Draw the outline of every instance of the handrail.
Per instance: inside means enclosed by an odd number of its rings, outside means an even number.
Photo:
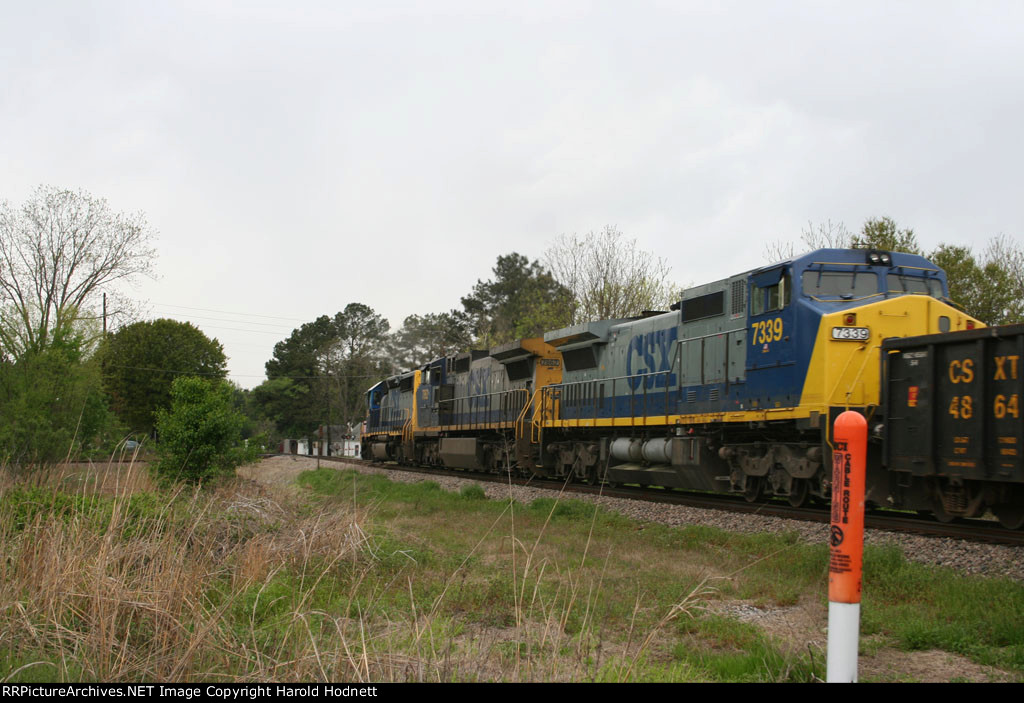
[[[808,270],[814,266],[841,266],[854,267],[879,268],[879,266],[865,262],[840,262],[818,261],[813,261],[806,266]],[[918,270],[939,273],[941,269],[937,268],[923,267],[904,265],[895,265],[887,268],[901,268],[913,270]]]
[[[580,381],[571,381],[554,384],[549,384],[543,388],[559,388],[574,385],[589,383],[599,383],[619,380],[652,377],[662,374],[670,375],[675,370],[670,369],[658,371],[651,371],[615,377],[609,377],[597,379],[591,379]],[[714,335],[705,335],[708,336],[720,336],[724,333],[718,333]]]
[[[470,422],[455,423],[456,409],[465,410],[465,404],[476,400],[498,396],[514,397],[521,394],[526,407],[528,407],[529,395],[529,389],[523,388],[513,388],[489,393],[450,399],[438,402],[438,416],[439,424],[446,425],[441,420],[445,406],[449,408],[448,412],[453,416],[452,421],[448,425],[471,429],[475,426],[489,423],[487,416],[496,411],[500,416],[506,413],[519,413],[518,409],[511,403],[509,408],[505,409],[499,408],[491,408],[489,402],[487,409],[469,407]],[[515,420],[508,420],[501,418],[497,422],[510,422],[514,424]],[[484,415],[485,419],[481,421],[477,417],[478,413]]]
[[[860,350],[868,349],[853,380],[848,386],[848,389],[845,394],[846,408],[850,408],[850,396],[852,395],[854,386],[862,377],[866,368],[868,361],[872,360],[872,352],[881,349],[881,345],[877,344],[871,346],[863,345]],[[842,376],[840,375],[839,379],[827,398],[827,402],[831,403],[832,394],[838,389]],[[844,374],[853,358],[852,353],[844,369]]]
[[[542,391],[544,387],[536,389],[532,395],[524,405],[517,418],[514,424],[515,434],[515,439],[518,440],[524,436],[525,417],[530,408],[535,405],[537,397]],[[538,414],[534,413],[535,417]],[[532,440],[532,431],[531,438]]]
[[[531,433],[530,438],[532,443],[538,443],[540,439],[541,426],[547,413],[546,402],[551,401],[553,411],[553,399],[550,399],[551,394],[549,392],[552,386],[548,385],[540,388],[541,395],[537,409],[531,420]]]
[[[594,390],[601,384],[611,381],[611,394],[604,397],[599,405],[596,392],[588,402],[578,404],[581,410],[585,405],[592,406],[592,417],[586,419],[581,415],[575,418],[562,418],[567,422],[574,422],[577,427],[584,421],[596,421],[604,401],[610,401],[611,419],[617,419],[616,404],[616,381],[631,381],[627,385],[630,404],[629,418],[646,417],[648,413],[648,395],[656,395],[648,392],[648,382],[661,376],[665,377],[664,398],[665,416],[669,414],[668,410],[670,398],[673,392],[679,393],[682,387],[681,380],[674,392],[671,388],[670,379],[675,370],[669,369],[661,371],[640,373],[617,377],[567,382],[545,386],[543,390],[547,393],[560,392],[563,412],[566,406],[564,390],[574,387],[592,386]],[[632,383],[636,379],[635,387]]]

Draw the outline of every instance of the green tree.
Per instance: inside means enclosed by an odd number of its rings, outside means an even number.
[[[811,221],[801,232],[798,245],[790,240],[784,239],[771,242],[765,247],[766,258],[770,261],[779,261],[792,258],[799,253],[824,248],[856,248],[903,252],[924,255],[912,229],[900,229],[895,221],[888,217],[866,219],[860,232],[855,234],[850,232],[842,222],[834,223],[830,220],[823,224],[814,225]]]
[[[319,360],[335,336],[331,316],[324,315],[295,329],[289,337],[275,345],[272,358],[266,362],[265,367],[268,380],[253,390],[261,414],[274,421],[277,432],[281,437],[301,437],[309,433],[320,423],[327,401],[325,380],[321,377]]]
[[[252,390],[252,395],[257,414],[271,423],[274,430],[273,434],[278,438],[299,437],[306,435],[318,422],[316,407],[308,402],[307,397],[311,384],[308,379],[295,380],[285,377],[276,377],[265,381]]]
[[[289,337],[275,345],[272,358],[265,363],[266,374],[270,379],[286,376],[297,378],[315,376],[318,372],[318,360],[324,348],[330,344],[335,337],[335,331],[331,316],[323,315],[313,321],[302,325],[294,330]]]
[[[243,443],[241,434],[245,419],[233,406],[233,391],[230,384],[222,380],[180,376],[172,382],[170,409],[157,409],[157,427],[159,439],[156,448],[158,459],[154,467],[157,474],[162,480],[199,482],[230,474],[235,467],[255,459],[257,450],[255,443],[248,447]]]
[[[245,389],[231,381],[233,406],[243,417],[242,436],[243,440],[252,440],[257,441],[262,445],[266,445],[274,429],[274,424],[260,410],[257,404],[254,390]]]
[[[992,307],[993,312],[991,324],[1007,324],[1024,322],[1024,250],[1019,243],[1007,236],[1001,234],[991,239],[984,252],[982,263],[994,296],[998,295],[999,299]]]
[[[571,293],[573,301],[571,308],[571,324],[607,319],[633,317],[650,310],[667,310],[679,297],[679,290],[670,280],[670,267],[665,259],[637,248],[635,238],[628,241],[618,229],[607,225],[601,232],[591,232],[582,237],[576,235],[559,237],[545,254],[545,261],[556,281]]]
[[[943,243],[927,254],[920,245],[913,231],[908,228],[900,229],[891,217],[868,219],[860,234],[852,237],[852,245],[857,248],[869,248],[918,254],[926,257],[946,272],[950,297],[968,313],[988,325],[1007,324],[1024,320],[1024,253],[1015,242],[1006,237],[995,237],[979,256],[966,246]]]
[[[226,375],[226,358],[221,344],[215,339],[211,339],[190,323],[166,319],[159,319],[127,325],[105,339],[100,349],[104,387],[109,395],[114,409],[132,431],[150,433],[155,424],[155,411],[170,406],[172,382],[177,376],[190,375],[222,380]]]
[[[363,418],[362,393],[375,380],[389,372],[386,352],[389,326],[387,321],[363,303],[352,303],[332,317],[324,315],[294,330],[288,338],[275,345],[273,357],[265,364],[268,380],[253,390],[256,402],[263,414],[274,421],[279,435],[295,437],[308,435],[320,424],[349,424]]]
[[[1015,273],[1015,262],[1024,257],[1019,248],[1005,238],[997,238],[991,241],[979,258],[969,247],[942,244],[928,256],[932,261],[946,272],[949,286],[950,298],[970,314],[988,325],[1010,324],[1024,321],[1024,288],[1020,279]]]
[[[483,349],[520,338],[540,335],[547,331],[565,326],[572,320],[573,293],[560,283],[537,261],[530,262],[526,257],[516,253],[498,257],[491,280],[485,282],[478,280],[471,293],[461,299],[465,314],[469,320],[476,339],[475,345]]]
[[[474,340],[469,320],[465,314],[460,311],[453,310],[447,313],[429,313],[425,315],[411,315],[406,317],[401,328],[392,337],[391,344],[392,352],[391,356],[396,370],[406,370],[418,367],[431,360],[459,353],[470,349]]]
[[[859,233],[852,236],[842,223],[815,228],[812,224],[802,232],[800,239],[806,249],[811,250],[823,247],[876,249],[919,254],[930,260],[946,272],[951,300],[971,315],[988,325],[997,325],[1024,322],[1024,249],[1014,240],[1004,235],[994,237],[980,255],[967,246],[943,243],[929,253],[924,251],[912,229],[899,227],[891,217],[868,219]],[[782,241],[769,244],[765,251],[773,261],[793,257],[796,248],[793,244]]]
[[[154,235],[141,214],[114,213],[105,201],[80,192],[41,186],[18,208],[5,201],[0,204],[0,421],[0,459],[17,464],[54,461],[81,453],[90,454],[110,444],[117,425],[101,390],[100,371],[94,352],[104,327],[99,320],[124,316],[131,306],[117,294],[117,284],[151,273],[154,253],[149,244]]]
[[[106,201],[83,193],[41,185],[19,209],[4,201],[0,205],[0,346],[5,356],[16,358],[29,351],[42,351],[56,338],[69,339],[78,333],[87,347],[92,340],[84,335],[97,327],[77,325],[83,320],[100,319],[102,293],[110,292],[112,304],[106,315],[123,315],[128,302],[116,295],[115,284],[151,274],[155,251],[148,245],[154,236],[142,214],[113,213]]]
[[[325,348],[319,359],[319,369],[327,378],[329,384],[326,425],[339,423],[350,425],[363,419],[365,412],[363,394],[369,385],[390,372],[391,365],[387,357],[388,334],[390,326],[387,320],[362,303],[351,303],[341,312],[336,315],[333,321],[336,332],[336,339]]]
[[[860,233],[852,236],[851,243],[852,248],[875,249],[923,255],[924,253],[912,229],[898,229],[896,222],[888,217],[867,219]]]
[[[78,336],[66,337],[59,331],[44,348],[25,350],[17,359],[9,358],[0,360],[0,446],[0,464],[19,466],[54,463],[65,459],[97,456],[111,450],[123,433],[102,392],[99,366],[95,358],[86,356],[82,349],[88,345]]]

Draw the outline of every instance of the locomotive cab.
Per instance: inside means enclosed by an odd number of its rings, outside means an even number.
[[[789,265],[777,265],[768,269],[752,273],[749,277],[749,340],[747,344],[746,395],[743,405],[750,408],[776,408],[793,406],[797,399],[793,391],[797,381],[795,364],[796,350],[800,342],[798,317],[793,305],[793,279]]]
[[[752,431],[733,425],[723,432],[719,455],[729,463],[730,489],[754,500],[764,493],[785,497],[797,505],[812,495],[826,499],[830,492],[830,477],[822,457],[829,455],[831,422],[838,413],[851,408],[862,411],[878,431],[885,419],[880,415],[881,346],[884,339],[968,328],[979,323],[949,305],[945,274],[921,256],[872,250],[822,249],[748,273],[749,290],[746,377],[741,392],[732,394],[745,412],[732,417],[747,420]],[[875,501],[884,503],[891,493],[886,474],[882,471],[878,444],[874,444],[876,474]]]
[[[882,408],[883,365],[882,346],[885,340],[981,327],[981,323],[954,307],[949,300],[945,274],[923,257],[905,253],[870,250],[819,250],[794,262],[793,277],[800,296],[800,307],[813,312],[814,325],[808,325],[809,343],[797,352],[805,358],[798,363],[805,370],[799,405],[803,412],[819,423],[824,455],[831,451],[830,437],[832,422],[838,413],[853,408],[865,414],[872,429],[872,441],[869,446],[868,499],[876,503],[918,508],[929,504],[924,487],[895,475],[882,464],[881,441],[887,421]]]

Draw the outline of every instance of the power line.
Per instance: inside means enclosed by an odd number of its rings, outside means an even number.
[[[245,332],[274,335],[280,338],[283,333],[266,330],[260,330],[226,327],[215,325],[210,325],[203,323],[204,328],[229,330],[232,331]]]
[[[110,363],[106,365],[114,368],[184,375],[205,376],[219,376],[227,375],[239,377],[263,377],[267,374],[244,374],[234,373],[229,370],[222,372],[203,372],[191,370],[176,370],[153,367],[142,367]],[[345,374],[341,375],[327,374],[310,376],[274,376],[274,379],[281,378],[292,380],[307,380],[326,379],[331,380],[354,379],[383,378],[382,374]]]
[[[220,318],[215,318],[203,316],[186,316],[182,314],[171,311],[156,311],[155,314],[163,315],[165,314],[185,318],[188,320],[196,319],[201,320],[211,320],[225,322],[238,323],[263,326],[268,327],[275,327],[282,330],[287,329],[287,326],[278,325],[271,323],[250,322],[243,320],[236,320]]]
[[[185,309],[190,310],[196,310],[251,317],[259,317],[269,319],[287,320],[293,322],[308,322],[308,320],[304,320],[293,318],[246,313],[204,308],[193,307],[171,304],[157,302],[152,304],[159,306]]]

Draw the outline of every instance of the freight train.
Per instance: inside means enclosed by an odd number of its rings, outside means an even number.
[[[382,381],[366,391],[368,414],[363,440],[363,458],[589,482],[624,483],[742,494],[749,502],[776,496],[797,505],[831,496],[831,430],[836,414],[852,408],[870,421],[868,500],[874,504],[932,513],[940,520],[976,516],[990,509],[1007,528],[1024,525],[1024,466],[1021,462],[1020,386],[1024,373],[1024,329],[987,328],[951,303],[945,273],[922,256],[875,250],[822,249],[685,291],[668,312],[581,324],[490,348],[437,359]]]

